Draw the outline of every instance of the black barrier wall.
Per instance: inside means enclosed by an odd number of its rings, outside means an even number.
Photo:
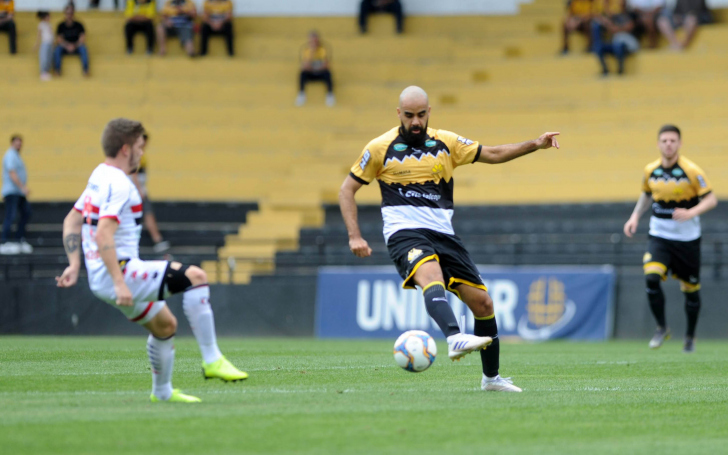
[[[57,289],[53,283],[40,284],[36,281],[0,282],[0,334],[57,335],[121,335],[144,334],[144,329],[127,321],[117,310],[95,298],[84,283],[70,289]],[[211,301],[214,309],[218,335],[226,336],[314,336],[316,275],[256,277],[249,285],[211,285]],[[646,301],[644,279],[640,267],[621,269],[617,282],[614,328],[614,337],[622,339],[648,339],[653,333],[655,325]],[[697,338],[728,338],[728,280],[715,277],[710,269],[703,269],[702,308],[697,331]],[[684,299],[676,281],[670,280],[663,284],[667,301],[667,319],[676,339],[682,339],[685,328]],[[180,319],[178,334],[192,335],[182,311],[180,295],[169,300],[170,308]]]

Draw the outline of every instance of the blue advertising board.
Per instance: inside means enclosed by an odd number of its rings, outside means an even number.
[[[605,340],[611,335],[613,316],[612,312],[615,275],[612,267],[478,267],[493,300],[500,336],[536,341],[560,338],[579,340]],[[424,330],[435,336],[443,337],[441,331],[426,312],[422,294],[419,290],[401,289],[402,280],[393,267],[324,267],[319,270],[316,309],[316,334],[320,337],[353,338],[396,338],[401,332],[413,329]],[[455,295],[448,293],[449,302],[459,320],[464,314],[468,333],[473,333],[474,316]]]

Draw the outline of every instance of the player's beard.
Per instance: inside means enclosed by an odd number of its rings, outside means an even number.
[[[427,137],[428,122],[421,129],[419,133],[413,133],[410,126],[409,130],[405,128],[404,124],[402,122],[401,125],[400,132],[405,142],[409,145],[415,146],[419,146],[423,145]]]
[[[133,154],[130,154],[129,163],[129,170],[130,168],[129,174],[132,174],[138,171],[139,163],[139,159],[135,164],[135,158]]]

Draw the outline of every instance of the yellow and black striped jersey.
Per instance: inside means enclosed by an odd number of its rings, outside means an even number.
[[[675,164],[669,168],[662,167],[662,160],[658,159],[645,166],[642,189],[645,193],[651,196],[653,200],[650,224],[650,235],[671,240],[686,241],[694,240],[700,237],[701,233],[699,216],[684,222],[679,222],[672,219],[672,214],[676,208],[690,209],[698,204],[701,198],[713,190],[703,170],[693,162],[684,157],[680,156]]]
[[[398,231],[404,229],[429,229],[448,234],[454,234],[451,222],[454,207],[453,196],[454,183],[453,171],[458,166],[475,162],[480,155],[481,147],[478,143],[444,130],[427,129],[427,138],[420,147],[405,143],[398,127],[369,142],[351,169],[350,176],[362,184],[369,184],[375,179],[379,181],[382,197],[382,210],[385,240]]]

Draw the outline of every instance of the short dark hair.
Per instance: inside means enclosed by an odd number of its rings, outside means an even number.
[[[671,124],[667,124],[663,126],[659,129],[658,135],[658,139],[663,133],[668,132],[673,132],[677,133],[678,137],[681,138],[681,134],[680,129],[676,126]]]
[[[22,137],[20,134],[13,134],[10,141],[11,143],[18,139],[22,141],[23,138]]]
[[[145,131],[143,126],[140,122],[123,118],[118,118],[110,121],[106,126],[102,135],[102,145],[105,156],[112,158],[116,157],[124,144],[131,146]]]
[[[47,11],[42,10],[37,12],[37,18],[42,20],[43,19],[47,18],[51,14]]]

